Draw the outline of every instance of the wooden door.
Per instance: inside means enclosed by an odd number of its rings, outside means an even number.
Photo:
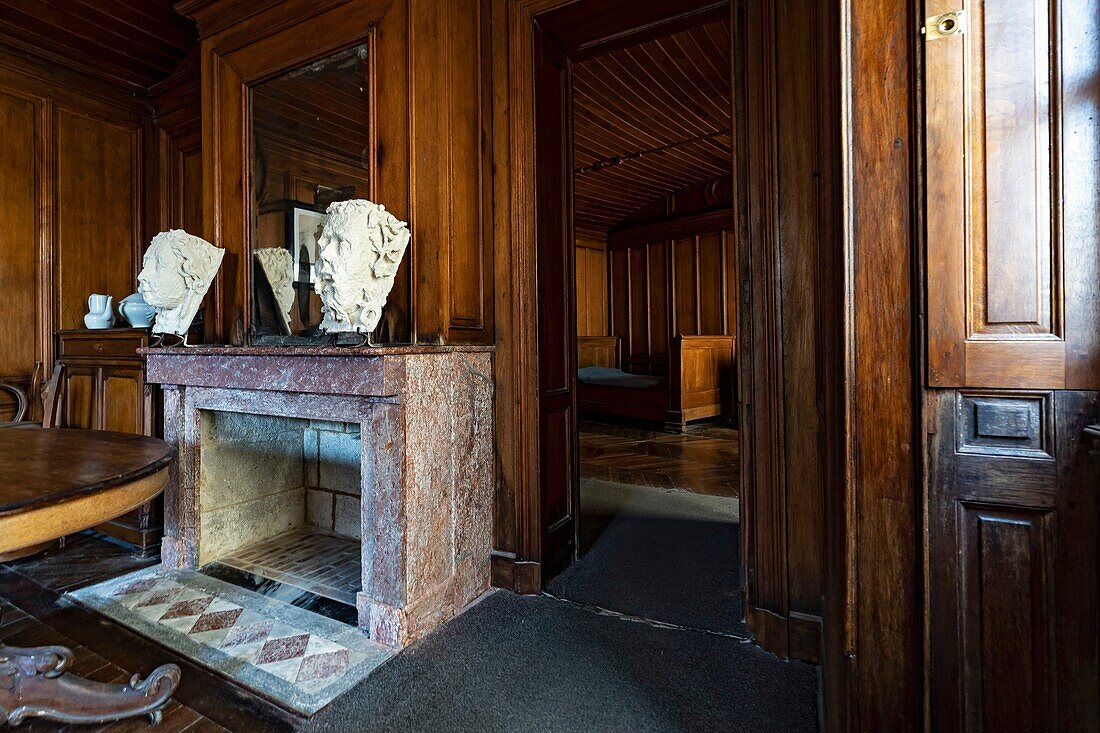
[[[569,62],[560,48],[546,35],[537,30],[535,36],[536,212],[536,260],[539,435],[539,479],[541,502],[541,562],[544,583],[575,560],[579,497],[579,475],[575,404],[576,362],[576,323],[574,285],[574,248],[572,237],[571,89]]]
[[[1100,239],[1100,0],[1031,0],[1027,2],[932,0],[925,7],[927,228],[929,564],[932,728],[938,730],[1100,730],[1100,667],[1098,663],[1098,495],[1100,464],[1086,428],[1100,420]]]

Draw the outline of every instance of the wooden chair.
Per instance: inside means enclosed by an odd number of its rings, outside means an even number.
[[[9,428],[50,428],[57,425],[64,366],[59,362],[55,364],[51,377],[46,386],[45,394],[41,396],[41,362],[37,362],[32,379],[30,394],[40,396],[43,402],[43,419],[39,421],[25,420],[29,412],[31,403],[27,393],[21,386],[7,382],[0,382],[0,391],[6,391],[14,397],[16,404],[15,416],[9,421],[0,421],[0,429]]]

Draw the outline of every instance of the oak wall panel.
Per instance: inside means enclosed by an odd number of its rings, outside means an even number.
[[[483,54],[483,15],[488,3],[451,0],[410,0],[409,23],[411,102],[409,117],[413,182],[411,222],[416,275],[416,341],[492,343],[491,306],[488,285],[492,275],[487,228],[482,226],[488,177],[480,142],[490,123],[483,103],[482,78],[486,73]]]
[[[4,314],[5,328],[0,331],[0,380],[21,379],[31,374],[39,354],[34,326],[38,321],[37,305],[38,285],[38,229],[36,217],[36,178],[39,172],[35,154],[35,139],[38,132],[38,110],[33,100],[0,92],[0,189],[0,311]]]
[[[139,238],[140,202],[137,198],[140,185],[139,130],[135,127],[124,127],[59,108],[57,118],[57,194],[58,208],[56,257],[59,264],[58,294],[59,328],[77,328],[82,326],[89,293],[111,294],[116,302],[136,289],[136,264],[143,249]]]
[[[661,374],[667,367],[667,356],[671,341],[676,335],[736,335],[736,259],[735,244],[728,211],[652,222],[646,225],[614,232],[609,241],[611,334],[621,338],[623,370],[643,374]]]
[[[630,309],[629,304],[630,282],[628,270],[628,252],[626,248],[608,251],[609,283],[609,326],[612,334],[629,334],[630,330],[629,319]],[[624,349],[628,338],[623,338]]]
[[[605,244],[597,240],[583,240],[578,237],[575,258],[577,309],[577,336],[607,336],[608,323],[607,254]]]
[[[64,325],[81,325],[88,294],[102,291],[119,299],[135,291],[135,263],[140,254],[146,207],[157,208],[157,196],[147,196],[140,184],[146,162],[142,146],[151,117],[148,101],[99,79],[46,63],[27,54],[14,55],[0,48],[0,307],[8,327],[0,337],[0,378],[30,388],[36,361],[49,365],[53,358],[53,333]],[[0,420],[9,417],[11,405],[0,397]],[[36,400],[32,399],[31,414],[38,415]]]

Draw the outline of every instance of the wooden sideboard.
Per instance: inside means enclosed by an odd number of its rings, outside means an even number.
[[[148,329],[116,328],[101,330],[63,330],[56,333],[56,353],[62,368],[57,426],[122,432],[161,437],[159,388],[145,381],[144,359],[137,350],[150,345]],[[163,531],[162,501],[159,497],[135,510],[95,528],[101,532],[132,546],[136,554],[148,556],[158,553]]]

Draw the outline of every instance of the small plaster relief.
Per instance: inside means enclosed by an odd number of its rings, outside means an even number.
[[[171,230],[156,234],[144,256],[142,269],[138,276],[139,292],[147,303],[155,308],[156,315],[152,333],[185,335],[222,261],[224,250],[182,230]]]
[[[406,250],[411,236],[407,224],[397,219],[381,205],[361,199],[333,203],[327,208],[328,219],[318,243],[317,276],[316,288],[322,302],[322,330],[329,333],[342,332],[371,333],[378,324],[388,295],[393,287],[395,275]]]
[[[291,311],[295,297],[295,293],[293,281],[294,269],[294,255],[285,248],[263,248],[255,251],[253,255],[261,267],[271,287],[274,297],[289,329],[291,321]]]

